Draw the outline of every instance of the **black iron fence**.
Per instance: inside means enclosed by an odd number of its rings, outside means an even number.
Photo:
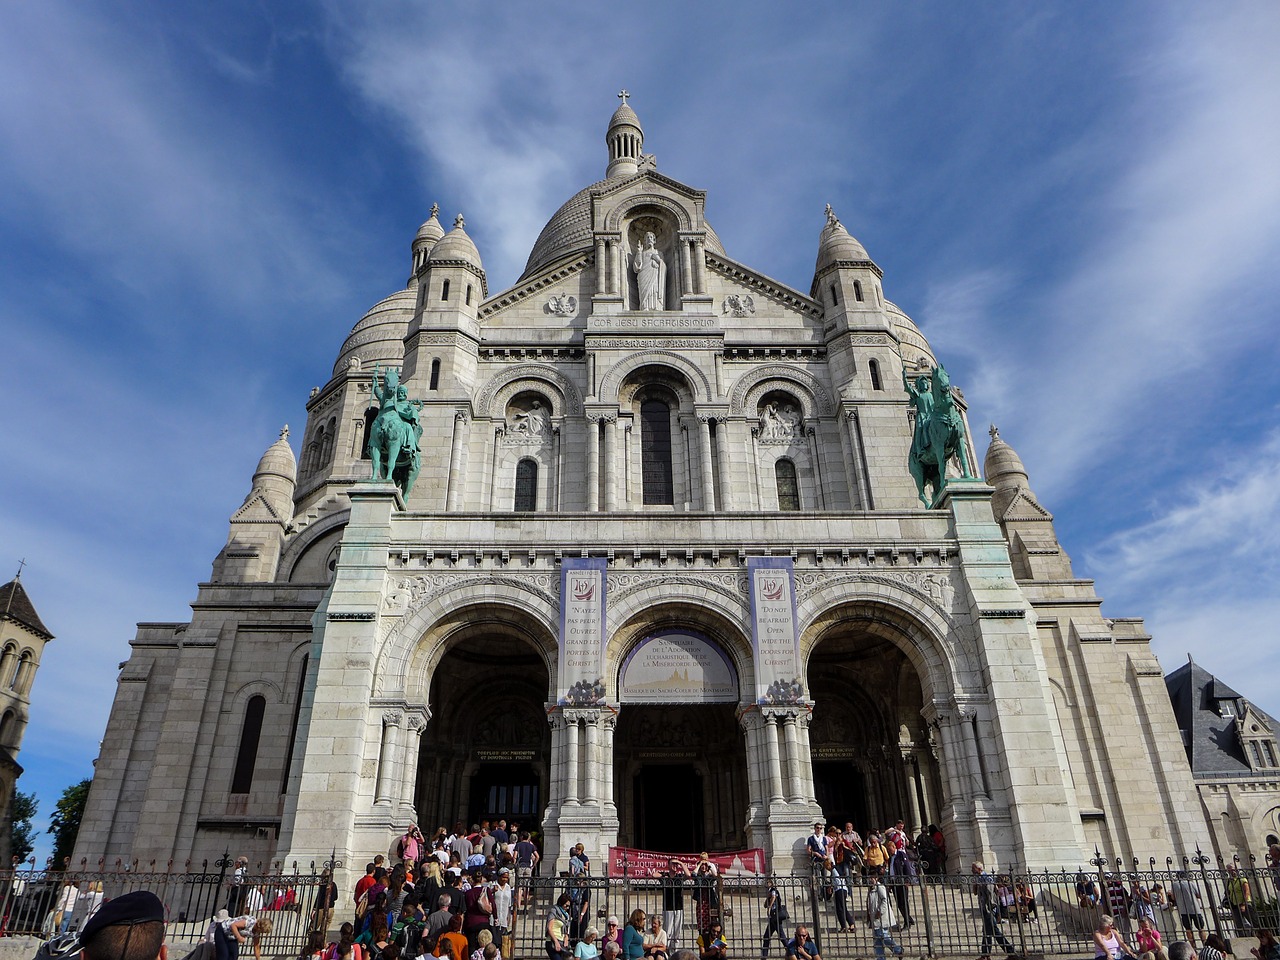
[[[311,930],[329,920],[316,910],[326,883],[322,871],[332,864],[309,864],[301,871],[297,863],[250,863],[239,871],[235,860],[225,856],[213,862],[166,864],[115,861],[113,865],[82,863],[79,869],[37,869],[33,862],[0,872],[0,936],[32,936],[46,938],[60,932],[76,932],[101,902],[135,890],[150,890],[165,904],[167,922],[166,937],[171,944],[201,940],[219,910],[227,909],[230,915],[249,914],[272,920],[271,932],[260,939],[263,955],[299,957]]]
[[[1229,941],[1280,928],[1277,864],[1248,860],[1221,861],[1200,856],[1162,862],[1097,856],[1085,867],[1052,871],[1009,870],[980,879],[971,874],[883,878],[893,913],[892,939],[911,956],[978,956],[1005,951],[1027,956],[1093,955],[1092,934],[1102,913],[1110,914],[1131,946],[1140,920],[1148,919],[1166,944],[1189,936],[1198,943],[1210,932]],[[504,958],[544,958],[548,915],[559,897],[570,896],[567,936],[573,946],[594,926],[603,942],[611,915],[625,925],[640,910],[647,931],[654,916],[661,917],[671,953],[680,948],[698,949],[698,937],[716,923],[722,926],[730,958],[781,957],[798,926],[805,925],[826,960],[874,956],[875,942],[867,916],[868,880],[855,871],[772,878],[723,878],[666,889],[660,880],[635,878],[521,877],[517,883],[512,916],[493,919],[494,926],[505,926]],[[312,929],[324,928],[329,941],[349,911],[350,891],[338,891],[339,917],[316,911],[325,890],[324,864],[256,863],[237,876],[235,860],[226,858],[194,865],[119,863],[63,870],[28,868],[0,871],[0,936],[48,936],[62,929],[76,931],[99,902],[137,889],[151,890],[165,903],[170,943],[199,941],[219,909],[271,918],[273,930],[260,941],[263,955],[299,957]],[[776,888],[786,916],[767,911],[771,885]]]
[[[1113,916],[1123,937],[1136,949],[1135,936],[1140,921],[1147,918],[1166,944],[1190,937],[1199,944],[1211,932],[1228,941],[1280,928],[1276,865],[1249,860],[1215,861],[1199,855],[1176,862],[1097,857],[1079,869],[993,872],[981,878],[969,873],[914,878],[883,876],[894,923],[889,935],[910,956],[1093,955],[1093,932],[1104,913]],[[872,957],[876,940],[868,920],[868,879],[855,872],[845,875],[819,871],[810,876],[778,876],[772,882],[785,908],[786,918],[772,922],[767,907],[771,883],[765,878],[718,878],[710,885],[685,884],[676,895],[656,879],[541,877],[522,879],[516,897],[527,905],[510,919],[507,957],[545,958],[547,919],[558,897],[570,896],[568,937],[572,946],[594,926],[602,939],[608,932],[607,919],[614,915],[624,926],[638,909],[648,932],[653,916],[662,917],[671,953],[683,947],[698,951],[698,938],[714,923],[721,923],[730,958],[781,957],[799,925],[805,926],[825,959]]]

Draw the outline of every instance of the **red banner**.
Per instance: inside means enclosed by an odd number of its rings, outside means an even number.
[[[675,859],[689,867],[690,871],[696,874],[698,865],[703,859],[697,855],[669,853],[611,846],[609,850],[608,875],[614,877],[653,878],[667,870],[670,861]],[[716,867],[718,875],[726,877],[764,876],[766,872],[765,852],[760,847],[742,851],[712,854],[706,858]]]

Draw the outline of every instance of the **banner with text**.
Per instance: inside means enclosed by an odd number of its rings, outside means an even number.
[[[561,561],[562,581],[558,680],[561,705],[587,705],[602,702],[605,694],[603,681],[605,650],[605,595],[607,558],[567,558]]]
[[[608,850],[608,877],[650,878],[657,877],[667,871],[671,860],[678,860],[688,867],[696,879],[702,859],[699,855],[657,852],[625,847],[610,846]],[[743,877],[764,876],[766,872],[765,851],[759,847],[741,851],[711,854],[707,858],[715,867],[715,873],[722,877]]]
[[[747,562],[752,617],[754,662],[757,702],[763,704],[780,704],[793,703],[804,699],[804,686],[800,666],[798,630],[796,613],[793,563],[789,557],[748,557]]]

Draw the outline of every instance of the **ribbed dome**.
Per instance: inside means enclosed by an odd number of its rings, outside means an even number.
[[[520,281],[564,258],[591,252],[594,248],[591,217],[591,193],[614,181],[606,179],[597,182],[578,192],[561,206],[546,224],[535,242]],[[722,243],[709,224],[704,223],[707,249],[721,256],[726,256]]]
[[[625,102],[620,105],[611,118],[609,125],[610,132],[614,127],[625,124],[629,124],[642,131],[638,116],[630,106]]]
[[[1026,469],[1015,450],[1000,437],[998,430],[993,424],[990,430],[992,439],[984,460],[984,472],[987,483],[994,487],[1029,488],[1029,479]]]
[[[288,440],[289,429],[286,424],[281,433],[279,439],[268,448],[260,460],[253,478],[255,486],[261,478],[268,476],[280,477],[292,484],[296,481],[296,459]]]
[[[927,339],[912,320],[895,304],[886,300],[884,306],[900,342],[903,346],[902,357],[904,364],[910,366],[915,364],[922,355],[930,366],[936,366],[937,362]]]
[[[825,268],[838,261],[867,261],[871,259],[863,246],[851,236],[838,219],[831,216],[821,232],[817,259],[815,269],[815,275],[820,274]]]
[[[348,367],[352,357],[359,357],[363,365],[371,368],[373,362],[401,363],[404,355],[404,339],[416,305],[416,292],[408,287],[391,295],[373,306],[354,327],[342,347],[334,369],[335,376]]]
[[[428,256],[428,264],[443,261],[464,261],[483,271],[480,255],[474,243],[464,230],[463,218],[459,215],[455,222],[455,227],[436,242]]]

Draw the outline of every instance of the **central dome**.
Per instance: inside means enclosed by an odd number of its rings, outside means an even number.
[[[524,280],[545,268],[563,259],[592,252],[594,248],[591,212],[591,192],[622,181],[620,177],[599,181],[581,190],[562,205],[544,226],[533,247],[523,272],[517,282]],[[726,255],[720,240],[710,225],[704,222],[706,233],[706,249],[722,256]]]

